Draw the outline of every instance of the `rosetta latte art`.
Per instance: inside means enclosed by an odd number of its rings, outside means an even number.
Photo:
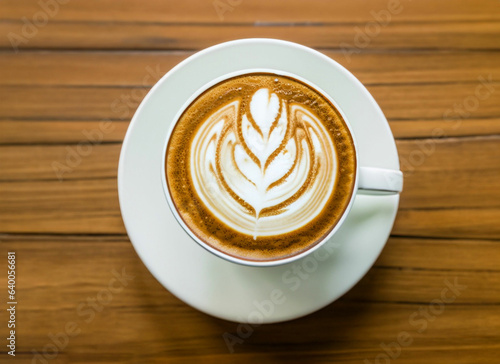
[[[243,109],[241,99],[235,99],[213,112],[197,130],[190,148],[190,172],[195,189],[204,204],[221,221],[238,232],[258,238],[289,233],[304,226],[321,213],[333,192],[337,171],[336,151],[331,137],[320,119],[309,109],[299,104],[288,102],[266,88],[260,88],[252,95],[249,105]]]

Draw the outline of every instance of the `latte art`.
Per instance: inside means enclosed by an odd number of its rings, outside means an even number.
[[[205,90],[185,109],[173,128],[167,145],[165,163],[166,182],[173,207],[187,229],[203,243],[226,254],[248,260],[274,260],[298,254],[314,246],[330,233],[346,210],[354,190],[356,165],[354,144],[348,128],[340,114],[327,98],[308,85],[290,77],[267,73],[250,73],[224,80]]]
[[[195,189],[203,202],[222,222],[240,233],[253,236],[254,240],[261,236],[269,236],[289,233],[313,220],[323,210],[334,187],[336,175],[336,154],[332,139],[321,121],[312,111],[301,105],[288,102],[266,88],[261,88],[252,95],[248,110],[244,110],[239,99],[231,101],[210,115],[195,135],[190,150],[191,159],[190,171]]]

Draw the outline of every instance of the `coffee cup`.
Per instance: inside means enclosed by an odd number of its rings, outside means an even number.
[[[246,68],[221,75],[194,92],[174,118],[164,146],[161,176],[166,199],[175,218],[190,237],[202,247],[219,257],[235,263],[257,267],[281,265],[303,258],[320,247],[336,233],[344,222],[358,194],[382,195],[399,193],[402,189],[403,177],[401,171],[360,165],[356,137],[349,122],[337,101],[306,77],[296,72],[292,73],[278,67],[274,64],[268,68]],[[317,52],[308,48],[277,40],[264,40],[287,45],[301,52]],[[234,45],[252,40],[232,41]]]

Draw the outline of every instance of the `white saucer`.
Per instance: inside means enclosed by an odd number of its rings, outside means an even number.
[[[156,84],[141,104],[131,122],[122,147],[118,173],[118,186],[121,211],[128,234],[140,258],[159,282],[181,300],[203,312],[224,319],[239,322],[259,322],[270,323],[294,319],[316,311],[336,300],[356,284],[366,273],[373,264],[386,243],[393,225],[399,202],[399,195],[383,196],[358,195],[344,224],[336,235],[313,255],[293,263],[275,267],[261,268],[243,266],[223,260],[206,251],[188,236],[171,213],[163,192],[161,174],[162,153],[167,133],[175,115],[190,96],[211,80],[226,74],[244,69],[270,68],[301,75],[330,95],[337,103],[350,123],[357,140],[359,165],[393,169],[399,169],[398,155],[393,137],[384,115],[368,91],[355,77],[334,61],[320,53],[294,43],[265,39],[248,39],[221,44],[198,53],[175,67]]]

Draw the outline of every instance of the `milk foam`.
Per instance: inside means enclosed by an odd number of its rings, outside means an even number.
[[[190,171],[194,187],[201,200],[218,219],[238,232],[255,237],[279,235],[299,229],[314,219],[324,208],[334,189],[337,171],[336,151],[331,137],[321,121],[312,111],[301,105],[288,102],[264,87],[253,93],[249,106],[244,110],[240,99],[235,99],[212,113],[200,127],[194,137],[190,149]]]

